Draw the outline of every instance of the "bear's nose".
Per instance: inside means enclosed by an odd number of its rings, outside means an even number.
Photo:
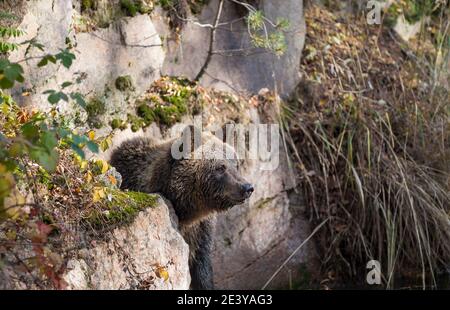
[[[244,192],[250,196],[250,195],[254,190],[254,186],[253,188],[252,184],[248,183],[245,183],[243,186],[243,188]]]

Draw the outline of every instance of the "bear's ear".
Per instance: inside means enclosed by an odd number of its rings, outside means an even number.
[[[202,143],[202,134],[201,130],[196,127],[192,125],[189,125],[184,128],[180,137],[174,140],[171,147],[171,153],[173,158],[177,160],[182,159],[190,158],[191,153],[200,147]]]

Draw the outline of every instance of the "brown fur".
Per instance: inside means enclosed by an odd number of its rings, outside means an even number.
[[[148,138],[137,138],[124,142],[112,153],[111,163],[121,174],[123,179],[122,188],[149,193],[160,193],[171,202],[179,219],[181,233],[190,247],[190,257],[189,262],[192,281],[191,286],[195,289],[213,289],[210,255],[212,236],[211,216],[216,212],[226,210],[242,202],[249,197],[253,189],[240,175],[236,168],[235,161],[223,159],[173,159],[171,152],[172,143],[180,142],[179,138],[158,144]],[[208,147],[204,149],[197,148],[192,151],[202,154],[214,152],[218,153],[223,152],[224,143],[208,136],[207,140],[220,147],[216,149]]]

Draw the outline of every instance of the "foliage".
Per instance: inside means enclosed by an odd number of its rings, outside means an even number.
[[[0,227],[2,232],[0,252],[11,253],[16,245],[16,240],[20,244],[32,244],[28,253],[34,253],[34,263],[24,263],[34,284],[40,287],[45,280],[56,288],[64,288],[65,284],[59,275],[64,271],[60,255],[51,249],[52,245],[49,240],[59,229],[52,220],[56,215],[44,207],[44,201],[41,195],[44,191],[40,186],[45,185],[46,190],[60,188],[49,181],[58,176],[62,169],[59,165],[61,153],[71,151],[80,161],[85,157],[84,147],[95,153],[99,151],[99,147],[92,135],[88,136],[77,133],[67,126],[64,118],[58,111],[58,105],[61,101],[87,107],[82,94],[68,91],[69,87],[81,81],[66,81],[60,85],[60,90],[45,90],[50,110],[46,113],[18,106],[7,90],[21,85],[25,80],[22,66],[5,58],[0,60],[0,210]],[[64,68],[70,68],[75,58],[69,46],[55,54],[43,54],[37,64],[38,68],[53,64],[60,65]],[[25,58],[33,46],[43,52],[43,45],[33,40],[29,40],[18,45],[14,49],[22,45],[28,45],[25,50]],[[24,32],[11,28],[2,28],[0,37],[11,36],[20,36]],[[20,266],[22,252],[15,254],[16,262],[5,266]],[[12,244],[5,247],[5,238]],[[5,256],[6,262],[13,257]]]
[[[145,193],[135,192],[124,192],[116,189],[102,188],[97,188],[95,192],[98,197],[110,197],[110,199],[105,199],[103,204],[99,204],[98,208],[92,210],[87,217],[88,222],[95,227],[102,227],[118,224],[128,223],[141,211],[147,208],[155,206],[158,199],[156,195],[150,195]]]
[[[93,97],[89,100],[89,101],[86,106],[86,111],[88,115],[88,121],[89,125],[94,127],[98,129],[102,127],[102,124],[99,118],[102,115],[106,113],[106,107],[105,98]]]
[[[274,24],[265,17],[262,11],[258,10],[250,10],[246,18],[248,29],[253,45],[259,48],[264,48],[279,56],[283,55],[287,48],[286,42],[285,33],[289,28],[290,25],[288,20],[284,19],[280,19]],[[273,29],[269,31],[269,27]]]
[[[406,57],[409,51],[384,30],[368,26],[365,21],[357,19],[347,24],[338,23],[339,17],[314,5],[305,13],[309,32],[306,39],[306,54],[301,63],[301,73],[305,78],[285,108],[283,118],[288,129],[288,139],[294,152],[299,172],[299,182],[303,188],[311,218],[314,223],[328,222],[318,238],[318,243],[324,271],[328,278],[340,279],[359,278],[368,260],[377,259],[383,267],[384,285],[392,288],[399,277],[410,276],[410,282],[419,279],[421,286],[436,286],[436,274],[450,259],[450,232],[448,228],[450,211],[449,180],[448,168],[450,164],[448,119],[450,92],[433,84],[433,71],[423,67],[416,57]]]
[[[24,35],[24,32],[16,27],[0,26],[0,54],[7,53],[18,49],[18,44],[14,43],[7,42],[8,39],[12,38],[16,38],[21,36]],[[1,11],[0,12],[0,20],[2,19],[6,19],[13,20],[18,18],[14,15],[7,12]]]
[[[120,5],[122,9],[129,16],[136,16],[138,12],[139,13],[142,14],[147,14],[153,11],[153,1],[137,0],[120,0]]]
[[[147,93],[136,101],[138,118],[129,116],[129,120],[132,124],[133,131],[137,130],[141,127],[145,127],[149,125],[153,122],[163,125],[169,126],[180,121],[182,116],[186,114],[197,104],[196,85],[185,79],[164,77],[153,84]],[[118,123],[115,124],[120,126]]]
[[[81,3],[81,11],[82,11],[91,10],[89,9],[95,10],[97,7],[97,0],[82,0]]]

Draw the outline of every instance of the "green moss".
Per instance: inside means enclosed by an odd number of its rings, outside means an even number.
[[[417,22],[421,20],[424,16],[428,16],[432,14],[433,10],[434,2],[433,0],[407,0],[400,3],[393,3],[388,9],[384,19],[385,24],[391,27],[395,26],[398,17],[403,13],[407,22],[412,24]]]
[[[139,13],[144,14],[148,14],[152,12],[154,8],[154,6],[153,1],[144,1],[140,0],[136,2],[138,9]]]
[[[436,1],[434,0],[408,0],[410,1],[405,1],[405,5],[404,12],[406,20],[410,23],[415,23],[421,20],[422,17],[430,15],[432,11]]]
[[[178,109],[175,105],[163,106],[164,105],[159,105],[155,107],[154,112],[159,122],[159,123],[164,124],[169,126],[181,120],[182,115]]]
[[[125,224],[131,222],[139,212],[148,208],[154,207],[157,205],[158,197],[157,195],[148,194],[139,192],[132,192],[110,189],[108,193],[109,199],[105,200],[101,206],[100,210],[96,208],[88,217],[89,223],[96,227],[102,227],[117,224]]]
[[[95,128],[101,128],[102,124],[99,118],[99,116],[100,116],[106,113],[106,106],[105,101],[99,98],[92,98],[88,103],[86,106],[86,111],[88,115],[88,121],[89,125],[94,127]]]
[[[97,5],[96,0],[82,0],[81,3],[81,10],[84,11],[91,9],[96,9]]]
[[[148,124],[152,123],[155,119],[155,114],[152,108],[149,107],[146,103],[142,103],[142,104],[138,106],[137,111],[138,116],[139,116],[144,119],[147,125]]]
[[[127,116],[127,120],[128,122],[131,126],[131,130],[134,132],[138,131],[139,129],[143,127],[145,123],[143,119],[131,114],[128,114]]]
[[[111,121],[111,126],[113,130],[115,129],[119,129],[123,130],[126,129],[127,125],[125,121],[116,118]]]
[[[127,75],[125,76],[120,76],[116,79],[115,83],[115,87],[120,91],[133,90],[134,88],[131,76]]]
[[[172,0],[158,0],[158,4],[164,9],[170,9],[174,6],[174,2],[176,1]]]
[[[104,101],[98,98],[92,98],[88,103],[86,107],[86,111],[87,111],[89,117],[92,117],[102,115],[106,112],[106,106]]]
[[[130,0],[120,0],[120,5],[123,11],[129,16],[135,17],[138,12],[138,7],[134,1]]]
[[[187,3],[189,6],[190,11],[195,15],[200,14],[204,6],[208,4],[210,0],[188,0]],[[168,10],[173,9],[171,8],[176,7],[176,4],[177,0],[158,0],[157,2],[163,9]]]
[[[39,183],[45,185],[48,190],[51,190],[54,186],[56,184],[54,184],[51,176],[46,170],[41,167],[39,167],[37,172],[36,174],[36,178]]]

